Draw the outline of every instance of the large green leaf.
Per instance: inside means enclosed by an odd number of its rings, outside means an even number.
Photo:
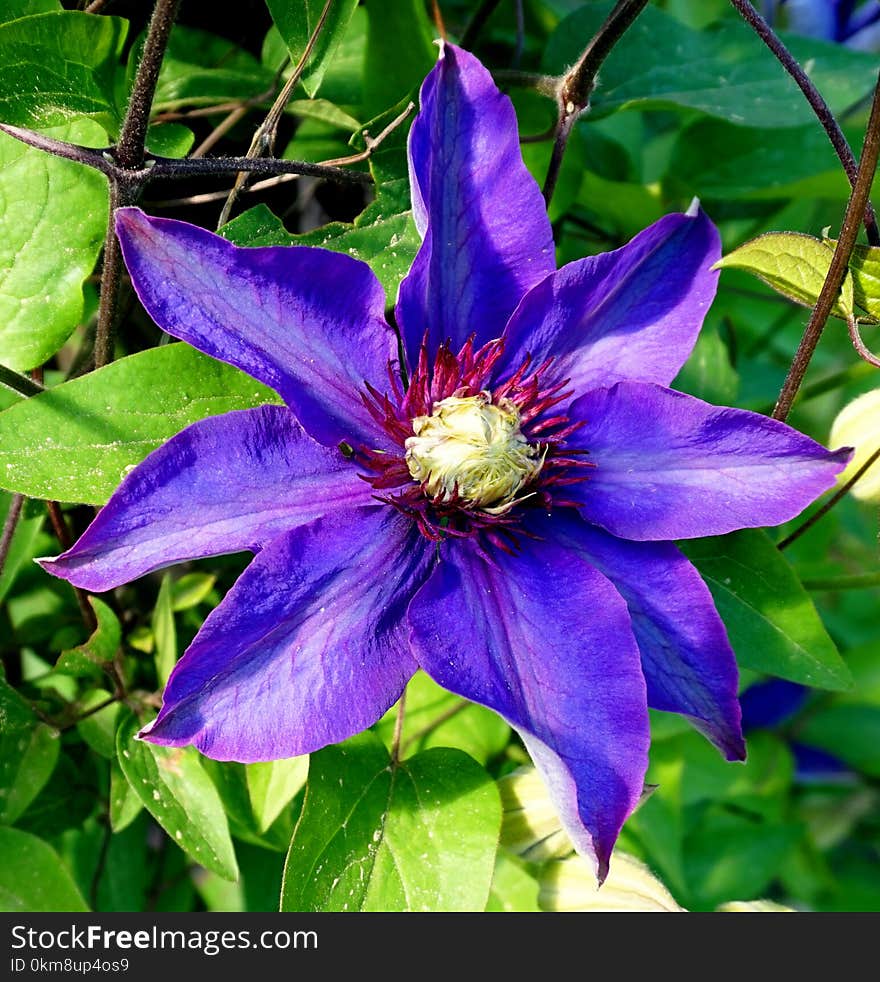
[[[849,199],[850,185],[825,132],[815,123],[787,132],[785,139],[768,139],[766,128],[740,126],[718,119],[702,118],[680,131],[669,164],[666,182],[673,193],[723,201],[734,199],[759,200],[793,197]]]
[[[82,282],[93,270],[105,234],[108,209],[107,181],[97,172],[30,147],[4,134],[0,134],[0,361],[13,369],[24,370],[39,366],[55,353],[75,329],[83,312]],[[91,121],[82,120],[49,130],[49,135],[74,142],[104,143],[104,131]]]
[[[117,735],[118,759],[126,779],[143,804],[176,843],[197,863],[227,879],[234,880],[238,874],[234,849],[220,798],[212,782],[201,766],[198,753],[192,748],[165,748],[134,739],[141,726],[136,718],[129,716],[120,726]]]
[[[57,762],[60,748],[60,733],[40,721],[16,691],[4,681],[0,679],[0,824],[13,824],[36,797],[48,781]]]
[[[31,913],[36,912],[83,912],[89,909],[70,874],[53,849],[39,838],[21,830],[9,828],[0,828],[0,910],[7,912]]]
[[[128,28],[128,21],[112,16],[97,16],[75,11],[58,11],[24,17],[0,25],[0,121],[15,125],[38,128],[60,125],[73,117],[90,116],[111,132],[118,126],[119,114],[115,99],[117,73],[120,69],[119,58]]]
[[[58,11],[62,10],[60,0],[4,0],[0,13],[0,24],[23,17],[38,14]]]
[[[689,541],[682,546],[708,584],[741,666],[812,686],[835,690],[848,688],[852,677],[826,630],[812,602],[791,568],[764,531],[744,530],[724,536]]]
[[[104,503],[128,470],[150,452],[186,426],[204,417],[278,401],[276,394],[237,369],[203,355],[184,344],[170,344],[126,357],[86,376],[65,383],[32,398],[20,402],[0,414],[0,486],[38,498],[99,504]]]
[[[250,54],[229,40],[207,32],[176,24],[171,34],[168,47],[163,61],[155,96],[154,109],[160,111],[176,109],[186,105],[209,105],[250,98],[272,91],[274,74]]]
[[[303,813],[294,834],[286,862],[281,902],[282,910],[476,911],[485,909],[492,880],[501,816],[497,788],[483,769],[464,753],[448,749],[432,749],[395,765],[374,735],[366,733],[341,745],[328,747],[312,756]]]
[[[364,107],[366,116],[372,116],[387,109],[401,100],[410,92],[416,90],[435,62],[438,52],[432,42],[435,34],[422,0],[395,0],[395,2],[367,4],[368,28],[367,50],[364,65]],[[393,71],[388,70],[389,65],[395,66]]]
[[[331,61],[357,6],[357,0],[332,0],[325,22],[317,38],[301,80],[303,87],[311,98],[315,96],[321,84],[327,65]],[[300,0],[294,4],[286,0],[267,0],[267,5],[277,28],[289,51],[293,64],[297,63],[318,23],[324,7],[324,0]]]
[[[601,82],[592,96],[593,113],[599,115],[627,108],[654,108],[675,107],[693,109],[739,124],[771,128],[785,128],[815,124],[813,113],[802,94],[774,57],[745,24],[729,20],[700,31],[691,30],[675,18],[649,4],[639,16],[602,65]],[[802,65],[809,63],[810,76],[834,112],[846,110],[873,89],[877,74],[877,56],[817,40],[785,35],[786,45]],[[613,7],[611,0],[585,4],[561,22],[549,41],[543,67],[557,73],[574,63]]]

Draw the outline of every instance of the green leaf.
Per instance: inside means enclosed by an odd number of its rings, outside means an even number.
[[[259,832],[264,833],[305,785],[309,768],[309,756],[305,755],[292,758],[247,765],[247,784],[254,817]]]
[[[719,405],[733,405],[737,398],[739,387],[739,377],[731,362],[728,348],[716,329],[706,324],[701,331],[694,348],[690,356],[673,383],[674,388],[684,391],[705,401]]]
[[[160,74],[153,108],[154,112],[178,109],[183,106],[212,105],[234,100],[245,100],[271,91],[274,83],[274,73],[266,68],[249,53],[228,39],[203,31],[176,24],[172,31]],[[133,52],[132,66],[139,60],[139,52]]]
[[[394,105],[417,88],[437,60],[438,49],[432,44],[435,33],[422,0],[396,0],[392,3],[366,4],[368,23],[367,46],[364,67],[364,107],[367,116],[375,115]],[[393,65],[393,72],[387,69]]]
[[[63,651],[59,657],[54,670],[59,673],[80,676],[99,676],[105,663],[112,661],[121,644],[121,627],[115,614],[109,606],[97,597],[90,597],[90,602],[97,618],[98,627],[86,642],[74,648]]]
[[[176,663],[178,655],[177,638],[172,605],[172,582],[170,573],[166,573],[162,578],[159,593],[152,613],[151,626],[155,644],[155,660],[157,675],[160,685],[164,686]]]
[[[789,565],[766,533],[760,530],[743,530],[728,535],[684,542],[681,547],[706,580],[728,632],[730,640],[741,666],[815,687],[835,690],[846,689],[851,685],[851,675],[826,630],[811,600]]]
[[[20,569],[37,554],[37,541],[46,516],[42,513],[29,518],[24,509],[15,529],[4,564],[0,570],[0,603],[11,588]],[[4,523],[12,502],[11,496],[0,492],[0,515]]]
[[[119,60],[128,27],[127,21],[113,16],[97,16],[75,11],[57,11],[25,17],[0,25],[0,119],[9,124],[33,128],[41,128],[60,125],[74,117],[89,116],[112,133],[121,121],[115,98]]]
[[[779,293],[806,307],[815,307],[830,266],[833,250],[821,240],[808,235],[791,232],[771,232],[759,236],[722,257],[713,268],[734,268],[743,269],[757,276]],[[855,311],[853,279],[848,271],[831,313],[844,320]],[[862,311],[857,314],[861,320],[867,317]]]
[[[144,805],[178,846],[196,862],[226,879],[235,880],[238,874],[234,849],[220,798],[213,784],[201,766],[198,753],[194,748],[165,748],[134,739],[141,726],[136,718],[131,716],[120,725],[117,737],[118,759],[125,777]]]
[[[786,128],[815,124],[814,114],[793,81],[780,67],[777,60],[746,25],[729,19],[697,32],[651,4],[637,18],[602,65],[601,82],[592,95],[592,115],[599,116],[625,108],[648,109],[672,107],[695,109],[737,124],[769,128]],[[849,50],[843,46],[794,35],[782,35],[787,47],[802,66],[808,63],[810,76],[836,115],[847,109],[873,89],[877,73],[876,55]],[[613,6],[612,0],[584,5],[562,21],[550,39],[544,58],[544,68],[553,73],[563,71],[577,61],[587,40],[595,34]]]
[[[119,764],[118,759],[114,759],[111,763],[109,808],[110,829],[117,833],[128,827],[131,823],[143,809],[143,803],[125,776]]]
[[[171,344],[130,355],[88,375],[62,384],[0,413],[0,486],[37,498],[103,504],[129,470],[153,450],[189,424],[205,417],[280,400],[270,389],[231,366],[208,357],[183,344]]]
[[[366,733],[341,745],[328,747],[312,755],[304,809],[289,848],[280,903],[283,911],[364,910],[412,910],[477,911],[485,909],[492,879],[501,818],[498,790],[485,771],[462,751],[434,748],[397,765],[391,763],[386,751],[372,734]]]
[[[769,139],[765,128],[736,125],[722,120],[701,118],[692,125],[680,130],[671,157],[665,182],[671,193],[684,197],[697,194],[701,199],[734,200],[772,200],[786,197],[809,198],[823,197],[845,201],[849,198],[850,185],[824,130],[814,124],[787,131],[784,139]]]
[[[836,704],[828,707],[806,717],[798,732],[798,740],[803,743],[816,746],[838,757],[851,766],[874,778],[880,777],[880,706],[849,704]]]
[[[502,851],[498,851],[489,900],[486,909],[491,912],[539,912],[538,899],[539,884],[527,870],[525,864]]]
[[[101,247],[107,224],[108,196],[106,181],[98,172],[31,147],[0,133],[0,349],[4,365],[21,371],[39,366],[55,353],[73,332],[83,312],[83,281],[92,272]],[[88,120],[82,120],[49,130],[49,135],[74,142],[105,141],[104,131]]]
[[[37,14],[60,11],[61,7],[60,0],[5,0],[0,15],[0,24],[23,17]]]
[[[50,778],[58,759],[60,744],[58,732],[39,721],[32,709],[13,687],[0,678],[0,824],[12,824],[27,808]]]
[[[7,912],[83,912],[89,909],[69,873],[54,850],[39,838],[21,830],[9,828],[0,828],[0,910]]]
[[[118,719],[121,707],[119,701],[106,704],[111,694],[104,689],[94,689],[78,704],[81,713],[103,704],[103,708],[81,719],[77,724],[77,731],[86,743],[99,755],[109,760],[116,759],[116,734],[118,727]]]
[[[196,606],[205,600],[209,595],[217,579],[216,575],[200,572],[192,572],[183,575],[172,583],[171,587],[172,597],[172,611],[177,612],[187,610]]]
[[[191,129],[179,123],[170,122],[151,126],[148,131],[146,142],[147,153],[159,156],[181,158],[186,156],[194,143],[195,135]]]
[[[435,746],[455,748],[463,751],[483,765],[504,750],[510,739],[510,727],[499,715],[486,708],[462,699],[439,686],[425,672],[417,672],[407,685],[404,724],[401,736],[401,745],[406,756]],[[397,718],[397,707],[393,706],[377,724],[377,732],[390,750]]]
[[[315,44],[302,76],[301,83],[309,96],[314,98],[320,86],[327,66],[331,61],[357,6],[357,0],[334,0],[331,4],[324,24]],[[292,64],[298,63],[318,23],[325,4],[323,0],[303,0],[293,4],[287,0],[266,0],[275,25],[289,50]]]
[[[880,248],[857,243],[854,247],[849,262],[849,269],[853,283],[854,301],[859,309],[858,318],[865,323],[880,323]],[[836,240],[827,239],[823,240],[833,248],[836,244]]]

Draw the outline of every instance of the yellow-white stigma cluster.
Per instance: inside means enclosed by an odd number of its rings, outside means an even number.
[[[414,480],[425,486],[426,493],[432,498],[448,501],[455,499],[493,514],[503,513],[515,502],[517,493],[538,474],[544,462],[545,448],[529,444],[520,429],[520,418],[516,406],[505,398],[493,405],[489,392],[482,392],[475,396],[446,398],[434,404],[431,416],[416,416],[412,422],[414,436],[405,441],[407,466]]]

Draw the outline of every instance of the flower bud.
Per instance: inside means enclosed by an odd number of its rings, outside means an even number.
[[[841,485],[849,480],[865,463],[870,456],[880,448],[880,389],[875,389],[858,397],[843,408],[833,422],[829,442],[833,446],[851,446],[856,449],[851,460],[843,472],[836,478]],[[876,462],[853,486],[851,492],[857,499],[872,502],[880,502],[880,462]]]

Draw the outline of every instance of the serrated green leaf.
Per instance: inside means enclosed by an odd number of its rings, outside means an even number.
[[[166,573],[162,578],[159,593],[152,613],[151,626],[155,644],[155,660],[157,675],[160,685],[164,686],[177,661],[178,654],[177,639],[172,603],[172,582],[170,574]]]
[[[89,909],[70,874],[53,849],[39,838],[21,830],[9,828],[0,828],[0,910],[7,912],[31,913],[38,912],[83,912]]]
[[[197,352],[185,344],[171,344],[130,355],[84,377],[74,379],[11,407],[0,415],[0,486],[38,498],[102,505],[128,471],[159,445],[197,419],[280,400],[275,393],[239,370]]]
[[[98,597],[90,597],[90,602],[97,618],[97,628],[86,642],[74,648],[63,651],[56,662],[55,671],[64,674],[79,676],[98,676],[103,672],[102,666],[113,659],[121,644],[121,627],[118,619],[112,609]]]
[[[760,530],[743,530],[724,536],[689,541],[681,544],[684,551],[700,572],[708,585],[727,630],[739,663],[744,667],[816,687],[837,690],[849,688],[853,679],[825,628],[811,600],[789,565],[766,533]]]
[[[233,100],[245,100],[271,91],[274,83],[274,73],[266,68],[249,53],[230,40],[211,33],[177,24],[172,31],[160,73],[153,107],[154,111],[169,111],[186,106],[218,104]],[[136,51],[133,55],[134,64],[139,59]]]
[[[55,353],[73,332],[83,312],[83,282],[93,269],[105,235],[108,209],[107,181],[97,172],[30,147],[6,135],[0,133],[0,348],[4,365],[22,371],[39,366]],[[51,136],[76,142],[105,141],[104,131],[91,121],[82,120],[49,130]]]
[[[187,610],[196,606],[207,598],[216,582],[217,575],[199,572],[192,572],[183,575],[172,583],[172,611],[177,612]]]
[[[165,748],[134,739],[141,725],[132,715],[121,723],[117,736],[118,759],[124,775],[141,801],[177,845],[197,863],[230,880],[234,880],[238,874],[234,849],[220,798],[213,784],[201,766],[198,754],[193,748]]]
[[[480,766],[461,751],[436,748],[394,766],[376,737],[367,732],[341,745],[328,747],[312,755],[304,809],[290,845],[282,888],[281,909],[285,911],[346,910],[410,910],[483,911],[488,900],[502,815],[496,786]]]
[[[755,43],[755,33],[746,25],[729,19],[700,31],[691,30],[675,18],[651,5],[644,9],[602,65],[601,82],[592,95],[592,117],[624,109],[653,109],[674,107],[698,110],[737,124],[769,128],[790,128],[815,123],[812,111],[791,78],[781,70],[778,61],[764,45]],[[877,73],[877,56],[811,38],[782,34],[785,44],[801,65],[810,64],[810,77],[835,113],[842,113],[873,89]],[[553,74],[564,70],[577,61],[587,40],[595,34],[614,5],[612,0],[582,5],[559,24],[546,49],[543,67]]]
[[[89,116],[114,133],[121,119],[115,99],[117,75],[120,71],[119,59],[128,28],[128,22],[118,17],[86,14],[78,11],[55,11],[21,18],[0,25],[0,120],[10,124],[33,128],[59,126],[74,117]]]
[[[357,0],[332,0],[323,28],[317,38],[301,80],[304,89],[311,98],[315,96],[322,82],[327,65],[333,58],[357,6]],[[292,63],[296,65],[305,50],[309,40],[319,21],[324,7],[324,0],[303,0],[297,3],[291,3],[286,0],[266,0],[274,22],[290,53]]]
[[[265,833],[284,809],[300,791],[306,782],[309,766],[309,756],[305,755],[297,757],[262,763],[249,764],[246,768],[248,790],[252,809],[258,832]]]
[[[830,266],[833,250],[821,240],[805,234],[792,232],[770,232],[757,237],[722,257],[713,268],[736,268],[745,270],[757,276],[779,293],[806,307],[815,307]],[[853,277],[848,271],[831,313],[843,320],[855,312]],[[856,315],[865,320],[865,313],[860,310]]]

